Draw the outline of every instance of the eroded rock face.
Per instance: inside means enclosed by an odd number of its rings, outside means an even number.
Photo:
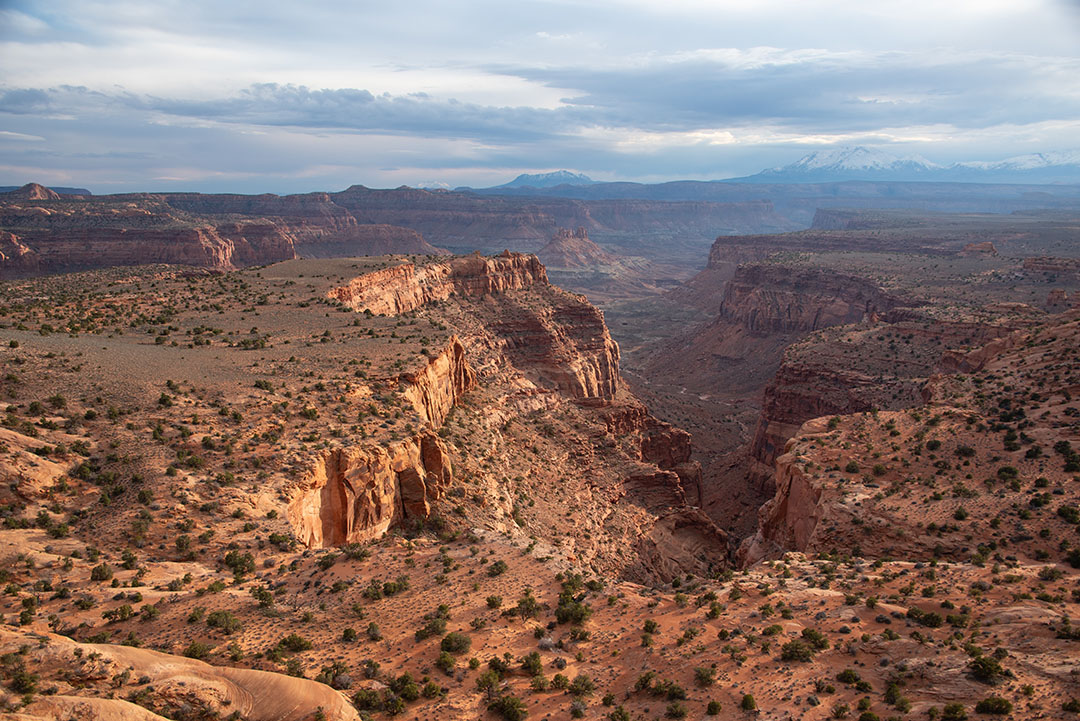
[[[575,399],[612,399],[619,386],[619,348],[607,329],[602,312],[587,302],[584,297],[559,292],[548,304],[537,308],[516,299],[506,304],[499,318],[492,323],[491,328],[504,342],[506,351],[516,365],[535,377],[541,385],[554,386],[563,394]]]
[[[573,230],[560,228],[549,243],[537,252],[538,257],[550,268],[591,268],[613,264],[617,259],[607,253],[589,239],[587,229],[582,226]]]
[[[763,264],[741,266],[726,287],[720,310],[721,315],[740,324],[750,332],[759,335],[786,332],[808,332],[831,326],[859,322],[869,317],[908,304],[886,293],[869,281],[853,276],[813,269],[797,269]]]
[[[358,721],[360,716],[344,696],[326,685],[308,679],[260,670],[212,665],[193,658],[125,645],[78,643],[65,636],[53,634],[36,634],[28,660],[39,667],[69,669],[70,678],[112,678],[124,673],[148,679],[157,705],[209,710],[215,716],[235,713],[253,721],[307,721],[320,711],[328,721]],[[58,694],[42,695],[24,711],[28,718],[55,719],[81,718],[96,721],[158,721],[165,717],[129,700]],[[0,631],[0,649],[10,653],[27,646],[28,635],[7,629]],[[153,708],[149,700],[141,702]]]
[[[327,450],[315,459],[308,472],[295,487],[288,508],[288,516],[298,540],[308,547],[319,548],[367,541],[380,536],[393,525],[412,519],[422,520],[430,516],[431,504],[443,494],[453,476],[448,450],[434,433],[425,432],[411,438],[387,445]]]
[[[34,273],[38,268],[39,264],[37,255],[14,234],[0,231],[0,274],[9,273],[20,275]]]
[[[475,384],[476,380],[475,374],[465,358],[465,351],[459,339],[455,336],[439,354],[430,358],[427,366],[418,372],[402,374],[398,380],[406,384],[404,393],[430,428],[438,429],[459,398]]]
[[[202,196],[198,194],[138,194],[103,196],[61,196],[50,190],[33,184],[10,193],[0,194],[0,228],[12,231],[37,260],[35,264],[0,247],[0,271],[12,276],[79,270],[109,266],[161,263],[185,264],[224,270],[271,263],[299,256],[324,257],[408,253],[429,254],[441,252],[413,230],[384,224],[361,223],[345,209],[333,204],[326,193],[303,196]]]
[[[924,399],[927,379],[938,373],[968,372],[979,367],[1016,329],[1010,325],[991,323],[893,320],[909,311],[903,308],[886,314],[879,322],[849,329],[837,328],[810,337],[787,351],[777,372],[765,389],[761,414],[750,449],[751,479],[769,485],[773,477],[773,464],[803,423],[820,416],[861,412],[876,408],[884,410],[905,408],[920,404]],[[893,356],[889,338],[903,338],[904,348],[925,350],[902,358]],[[950,346],[987,344],[972,352],[949,350]]]
[[[453,259],[445,263],[436,263],[420,266],[408,263],[362,275],[354,279],[347,285],[331,290],[329,296],[360,312],[367,311],[378,314],[395,315],[413,310],[429,302],[444,300],[456,293],[469,297],[473,297],[525,288],[537,283],[547,284],[547,277],[544,268],[535,256],[516,253],[505,252],[501,255],[492,257],[476,255]]]
[[[802,470],[798,457],[792,454],[783,454],[775,459],[775,495],[759,509],[759,526],[756,534],[745,541],[738,551],[737,560],[744,567],[786,550],[803,550],[807,548],[820,520],[826,514],[821,504],[822,491]],[[826,427],[825,419],[807,423],[803,430],[807,433],[824,431]]]
[[[295,258],[294,239],[272,223],[228,223],[217,226],[170,227],[160,218],[142,219],[139,224],[100,227],[82,217],[86,224],[67,227],[78,220],[45,218],[47,227],[25,230],[14,243],[12,234],[5,234],[6,240],[0,240],[0,272],[12,276],[102,267],[164,263],[223,269],[281,261]],[[10,221],[10,213],[42,208],[23,209],[7,207],[5,221]]]
[[[821,368],[793,362],[782,364],[773,380],[766,389],[761,417],[750,449],[750,457],[761,466],[759,473],[766,476],[772,475],[772,467],[782,453],[787,442],[807,420],[820,416],[869,410],[873,401],[866,392],[877,385],[877,379],[864,374],[837,369],[826,375]]]

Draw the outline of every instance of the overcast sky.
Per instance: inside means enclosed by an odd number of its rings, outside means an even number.
[[[999,159],[1022,153],[1080,148],[1080,0],[412,0],[408,2],[229,0],[53,0],[37,3],[0,0],[0,184],[39,183],[88,187],[95,192],[174,189],[247,192],[335,191],[356,183],[374,187],[433,184],[485,186],[505,182],[519,173],[567,168],[604,180],[714,179],[742,175],[793,161],[808,151],[860,143],[938,162]]]

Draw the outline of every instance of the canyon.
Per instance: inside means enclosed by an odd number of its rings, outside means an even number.
[[[450,249],[459,252],[538,249],[561,228],[583,227],[629,253],[651,255],[659,238],[668,246],[663,257],[677,256],[690,265],[716,232],[736,232],[759,228],[790,228],[794,225],[775,214],[767,201],[728,203],[628,200],[516,199],[414,189],[374,190],[357,185],[336,193],[319,192],[296,195],[208,195],[193,193],[145,193],[106,195],[61,195],[34,183],[0,195],[0,230],[15,237],[5,241],[29,248],[29,254],[4,250],[0,270],[7,277],[156,262],[186,264],[223,270],[270,263],[294,257],[340,257],[397,253],[431,255]]]
[[[0,540],[4,594],[0,703],[15,717],[287,719],[579,717],[613,719],[750,714],[821,719],[859,712],[939,717],[950,703],[972,712],[995,693],[1023,716],[1068,717],[1077,686],[1071,656],[1078,603],[1075,550],[1080,324],[1071,217],[938,217],[893,211],[822,210],[808,231],[715,238],[695,277],[639,250],[646,236],[619,237],[637,222],[666,234],[689,222],[640,203],[547,202],[406,189],[289,196],[128,195],[78,199],[30,186],[3,200],[0,409]],[[447,254],[465,239],[498,254]],[[675,252],[706,251],[692,230]],[[87,259],[96,243],[108,268]],[[694,205],[699,219],[721,209]],[[84,269],[58,276],[66,261]]]

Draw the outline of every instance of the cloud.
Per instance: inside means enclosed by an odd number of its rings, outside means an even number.
[[[195,187],[310,189],[354,182],[479,184],[519,172],[567,167],[601,178],[725,177],[791,161],[803,148],[855,143],[893,145],[944,162],[1074,146],[1080,134],[1080,60],[1074,0],[1034,0],[1021,5],[1003,0],[910,0],[793,2],[786,0],[522,0],[511,8],[500,0],[416,0],[407,6],[332,0],[312,5],[261,0],[170,3],[12,0],[0,14],[0,138],[8,166],[74,174],[80,184],[190,183]]]

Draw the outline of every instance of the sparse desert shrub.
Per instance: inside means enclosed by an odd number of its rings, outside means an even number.
[[[191,658],[202,660],[209,656],[212,649],[211,645],[194,641],[188,645],[184,651],[184,655]]]
[[[450,632],[441,640],[440,647],[442,651],[457,654],[464,653],[468,651],[471,645],[471,640],[467,635],[457,632]]]
[[[499,715],[506,721],[524,721],[528,715],[528,707],[519,699],[511,695],[505,695],[497,698],[490,703],[488,708]]]
[[[976,713],[987,714],[1003,715],[1011,713],[1013,709],[1013,704],[1008,700],[1004,698],[996,696],[990,696],[978,702],[975,708]]]
[[[222,610],[218,610],[210,613],[207,617],[207,625],[212,628],[216,628],[221,630],[226,634],[230,634],[241,629],[242,625],[240,621],[234,615],[227,611]]]
[[[781,660],[786,661],[808,662],[813,659],[814,651],[812,647],[806,643],[798,639],[794,639],[784,644],[781,650]]]
[[[968,667],[972,677],[981,682],[989,684],[997,683],[1006,673],[1005,669],[1001,665],[997,659],[990,656],[978,656],[970,661]]]

